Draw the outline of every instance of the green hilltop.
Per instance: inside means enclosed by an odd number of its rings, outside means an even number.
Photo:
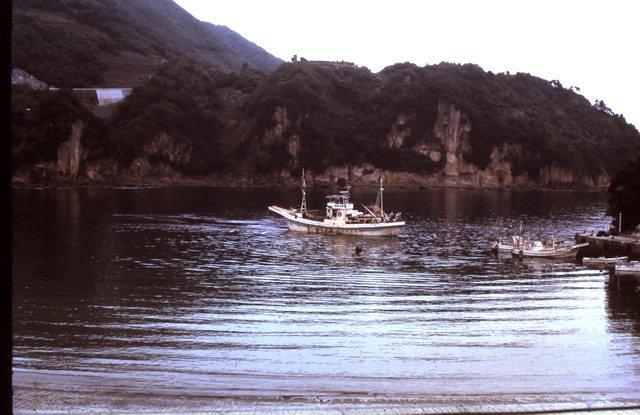
[[[193,59],[225,71],[237,71],[245,64],[261,70],[272,70],[280,64],[280,60],[226,27],[199,21],[170,0],[15,0],[13,4],[12,65],[25,70],[48,84],[64,87],[103,86],[137,86],[169,60],[183,57]]]

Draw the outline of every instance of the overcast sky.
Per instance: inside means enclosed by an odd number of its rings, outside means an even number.
[[[640,128],[640,105],[638,100],[640,69],[640,1],[601,1],[540,0],[536,1],[460,0],[451,1],[371,0],[320,0],[316,1],[292,0],[175,0],[178,4],[199,19],[228,27],[287,62],[294,54],[312,60],[345,60],[367,67],[375,72],[393,63],[409,61],[421,66],[440,62],[475,63],[494,72],[527,72],[546,79],[559,79],[565,87],[579,86],[582,94],[592,101],[602,99],[615,113],[622,113],[628,121]]]

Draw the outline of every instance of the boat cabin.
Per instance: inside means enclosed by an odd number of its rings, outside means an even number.
[[[347,221],[351,219],[357,218],[363,215],[363,213],[355,209],[353,204],[349,200],[349,190],[340,191],[340,194],[327,196],[328,201],[326,205],[326,218],[329,219],[336,220],[335,219]]]

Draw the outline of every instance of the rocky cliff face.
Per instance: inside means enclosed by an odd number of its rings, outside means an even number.
[[[40,163],[14,173],[13,180],[14,185],[41,183],[77,183],[81,184],[96,183],[109,183],[153,181],[170,182],[184,180],[184,175],[177,169],[188,164],[192,156],[192,148],[190,144],[179,141],[165,133],[160,133],[149,143],[145,146],[141,155],[134,159],[130,165],[123,166],[112,159],[89,159],[89,151],[83,144],[84,123],[78,120],[72,124],[71,132],[68,140],[60,144],[57,150],[57,158],[55,162]]]
[[[388,185],[406,186],[484,188],[604,188],[609,184],[609,177],[603,174],[596,178],[579,175],[569,169],[557,166],[553,162],[542,168],[537,178],[531,178],[526,173],[515,175],[510,159],[521,152],[521,147],[516,144],[505,143],[499,147],[493,147],[489,164],[483,169],[465,160],[471,150],[470,143],[470,134],[472,126],[467,116],[452,104],[441,100],[438,104],[438,115],[433,128],[433,138],[426,138],[412,148],[417,153],[429,157],[432,162],[441,162],[443,166],[440,172],[427,175],[414,173],[390,171],[377,168],[370,164],[337,166],[330,167],[324,173],[312,176],[310,180],[322,185],[333,185],[340,179],[345,179],[356,185],[375,186],[381,176]],[[399,148],[405,145],[405,140],[411,130],[411,115],[401,114],[390,127],[387,139],[389,148]]]
[[[72,123],[69,139],[61,143],[58,147],[56,153],[57,157],[55,161],[38,163],[32,166],[29,166],[14,173],[12,180],[14,184],[19,183],[44,182],[51,181],[61,181],[66,182],[78,179],[82,163],[83,156],[86,156],[82,143],[82,136],[85,126],[84,122],[79,119]]]
[[[392,124],[388,135],[387,136],[387,142],[389,148],[398,148],[402,147],[411,131],[409,125],[410,121],[412,121],[412,117],[402,114],[397,117],[396,121]]]
[[[427,157],[433,162],[441,164],[442,168],[433,174],[423,174],[380,169],[368,163],[355,165],[330,166],[322,173],[308,176],[309,182],[321,185],[334,185],[341,179],[349,180],[354,185],[375,186],[381,176],[388,185],[403,186],[485,188],[605,188],[609,182],[609,177],[603,174],[595,179],[579,175],[569,169],[551,163],[543,167],[536,178],[528,177],[526,173],[515,175],[510,159],[521,151],[520,145],[505,143],[492,149],[489,165],[482,169],[466,160],[471,149],[470,145],[472,126],[465,114],[449,102],[440,101],[438,105],[438,115],[433,128],[433,133],[412,147],[413,151]],[[30,172],[18,172],[14,177],[14,183],[28,183],[52,180],[83,183],[118,182],[165,182],[186,183],[196,180],[179,172],[180,168],[188,165],[192,158],[193,148],[188,142],[178,140],[164,132],[156,135],[130,165],[122,166],[110,159],[88,160],[88,151],[84,148],[82,140],[84,124],[81,120],[72,124],[70,138],[58,147],[56,162],[40,164],[32,168]],[[277,107],[273,113],[274,126],[265,131],[260,141],[264,146],[283,142],[292,160],[291,167],[299,167],[298,155],[304,143],[304,136],[293,133],[293,126],[299,125],[299,120],[291,121],[285,107]],[[225,173],[219,177],[201,177],[197,179],[210,184],[247,186],[260,185],[296,185],[296,181],[285,170],[281,172],[249,179]],[[400,114],[390,126],[385,140],[390,148],[400,148],[408,145],[406,141],[411,131],[414,118],[411,114]]]
[[[177,170],[187,165],[191,159],[193,149],[189,143],[179,141],[164,132],[155,136],[152,141],[145,146],[141,155],[138,156],[124,172],[128,179],[133,180],[156,179],[162,179],[166,181],[180,180],[184,175]]]
[[[78,120],[72,124],[70,137],[68,141],[62,143],[57,150],[57,166],[58,170],[62,175],[71,179],[76,179],[77,177],[81,162],[83,150],[81,140],[82,134],[84,127],[84,123]]]
[[[452,104],[443,101],[439,101],[438,106],[438,115],[433,129],[434,135],[440,142],[440,152],[445,156],[445,164],[443,173],[447,176],[458,176],[462,173],[467,173],[468,167],[464,161],[464,153],[469,151],[468,138],[468,134],[472,129],[466,116]]]
[[[266,144],[271,144],[278,141],[282,140],[284,134],[290,126],[291,122],[288,116],[286,108],[278,106],[275,110],[273,117],[275,124],[273,128],[268,130],[264,132],[263,142]]]
[[[300,126],[300,121],[298,118],[293,124],[288,115],[287,108],[283,107],[277,106],[273,115],[273,120],[275,124],[273,128],[266,130],[262,139],[262,144],[268,145],[285,142],[287,151],[292,158],[291,165],[292,168],[297,168],[299,164],[298,156],[301,148],[301,141],[299,136],[291,131],[291,126]]]
[[[424,139],[412,148],[414,152],[430,157],[430,161],[442,163],[442,169],[434,174],[423,174],[379,169],[371,164],[330,166],[321,174],[309,174],[309,182],[321,185],[334,185],[341,179],[345,179],[356,185],[375,186],[381,176],[388,185],[405,186],[485,188],[602,188],[608,186],[609,176],[602,175],[596,179],[579,175],[566,168],[560,167],[552,163],[541,170],[537,178],[530,178],[526,173],[515,175],[510,159],[521,152],[520,145],[507,143],[492,149],[490,161],[486,168],[482,169],[466,160],[471,150],[470,141],[472,126],[467,116],[449,102],[439,101],[438,106],[438,115],[433,128],[433,136]],[[189,148],[178,144],[165,134],[161,134],[145,148],[145,154],[136,160],[129,170],[128,176],[140,179],[164,177],[173,180],[186,179],[164,164],[154,167],[148,162],[149,158],[158,155],[172,162],[188,162]],[[273,113],[274,127],[265,131],[261,141],[265,144],[284,143],[292,159],[292,167],[299,167],[298,155],[305,138],[293,133],[293,127],[300,124],[300,120],[293,121],[289,118],[287,108],[277,107]],[[411,132],[414,117],[409,114],[399,114],[390,128],[386,140],[389,148],[400,148],[407,145],[407,138]],[[296,180],[291,178],[285,171],[265,177],[258,177],[252,180],[233,178],[226,178],[228,183],[243,185],[296,184]]]

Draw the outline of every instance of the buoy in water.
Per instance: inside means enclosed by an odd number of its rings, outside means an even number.
[[[355,253],[358,255],[360,255],[362,253],[363,249],[361,245],[356,245],[355,249]]]

